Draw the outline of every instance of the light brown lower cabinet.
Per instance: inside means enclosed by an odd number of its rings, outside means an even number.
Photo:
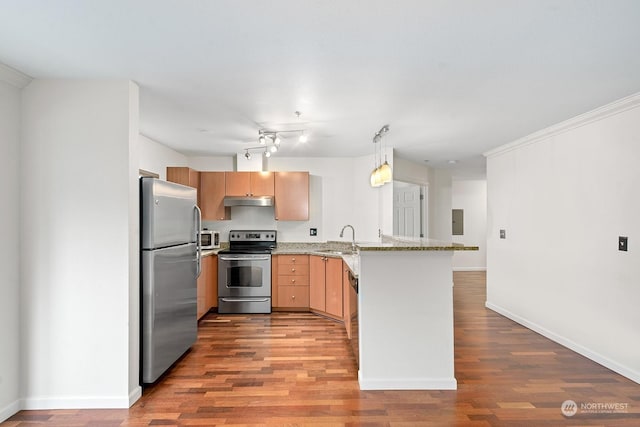
[[[343,262],[341,258],[311,255],[309,263],[310,279],[310,306],[311,310],[318,311],[341,320],[343,319]]]
[[[343,318],[348,339],[351,339],[351,318],[350,307],[352,306],[352,302],[350,299],[350,295],[349,268],[346,263],[343,262],[343,271],[342,275],[343,289]]]
[[[291,285],[280,285],[278,291],[278,296],[277,307],[282,308],[291,308],[308,309],[309,305],[309,286]]]
[[[308,311],[309,307],[309,255],[274,255],[272,258],[272,308],[276,310],[297,311]]]
[[[211,255],[202,258],[202,268],[201,273],[197,281],[197,318],[200,319],[212,308],[217,306],[217,255]]]

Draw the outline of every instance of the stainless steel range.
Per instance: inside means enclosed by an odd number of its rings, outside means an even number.
[[[229,249],[220,251],[218,255],[218,313],[271,313],[271,251],[275,248],[277,231],[273,230],[231,230],[229,236]]]

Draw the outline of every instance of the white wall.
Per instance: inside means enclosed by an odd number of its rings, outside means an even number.
[[[231,208],[231,221],[205,221],[203,226],[223,232],[224,241],[230,229],[253,228],[263,228],[279,230],[278,240],[293,242],[323,242],[329,240],[351,241],[350,231],[341,239],[338,234],[344,225],[351,224],[355,227],[357,240],[377,240],[377,232],[382,216],[378,213],[380,189],[374,189],[369,186],[370,158],[291,158],[276,156],[269,158],[268,170],[281,171],[310,171],[310,209],[308,221],[275,221],[273,208],[237,207]],[[189,157],[188,165],[198,171],[234,170],[234,159],[230,157]],[[310,236],[309,228],[317,228],[318,236]]]
[[[128,352],[129,356],[128,365],[128,406],[132,405],[141,397],[142,391],[140,384],[140,274],[140,208],[139,179],[140,148],[139,131],[139,88],[134,82],[128,82],[128,135],[128,141],[122,141],[122,145],[128,145],[128,225],[128,269],[129,273],[128,282],[129,305],[128,318]],[[122,191],[118,188],[114,191]]]
[[[640,285],[640,199],[638,195],[640,147],[640,94],[609,105],[488,153],[487,170],[488,199],[487,306],[640,383]],[[629,236],[629,252],[618,252],[618,236]],[[506,229],[506,239],[499,239],[499,229]]]
[[[388,185],[378,188],[372,188],[369,184],[369,176],[374,162],[372,156],[353,158],[292,158],[273,156],[266,163],[266,169],[276,171],[310,171],[310,209],[308,221],[275,221],[273,208],[231,207],[231,221],[204,221],[203,226],[213,230],[221,231],[223,240],[227,239],[229,229],[261,228],[278,230],[278,240],[293,242],[323,242],[329,240],[351,241],[350,230],[343,238],[339,238],[340,231],[345,224],[352,224],[356,230],[356,239],[360,241],[377,241],[379,228],[386,234],[392,234],[392,186]],[[226,157],[204,156],[187,157],[140,134],[140,153],[139,168],[157,173],[164,179],[167,166],[187,166],[200,171],[236,171],[236,162],[235,155]],[[388,159],[393,168],[394,162],[392,150],[388,150]],[[318,236],[310,236],[309,228],[317,228]]]
[[[394,157],[394,162],[393,179],[405,182],[422,185],[428,185],[429,181],[429,174],[430,168],[423,164],[402,158]]]
[[[429,176],[428,205],[428,215],[429,219],[428,226],[428,234],[429,238],[447,242],[451,242],[452,224],[451,212],[452,194],[452,179],[451,174],[448,170],[440,169],[429,169]]]
[[[187,166],[187,157],[180,153],[141,134],[139,136],[139,169],[158,174],[160,179],[166,180],[166,166]]]
[[[35,80],[23,90],[20,176],[21,186],[21,240],[38,243],[23,246],[20,251],[22,292],[22,333],[21,342],[23,407],[30,408],[128,407],[141,390],[132,383],[138,374],[137,347],[138,313],[138,301],[132,299],[138,292],[138,257],[137,212],[137,106],[137,87],[126,81]]]
[[[20,389],[19,385],[20,349],[20,331],[19,310],[20,304],[19,289],[19,172],[18,165],[19,157],[20,89],[3,81],[3,74],[0,72],[0,194],[2,198],[0,205],[0,263],[0,406],[0,423],[19,409]]]
[[[458,243],[462,243],[468,246],[479,246],[479,251],[455,251],[452,260],[454,271],[482,271],[486,270],[486,189],[486,180],[458,180],[454,179],[452,182],[452,209],[464,209],[464,226],[463,235],[450,236],[452,241]]]

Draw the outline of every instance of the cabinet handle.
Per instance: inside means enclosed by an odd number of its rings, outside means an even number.
[[[294,272],[297,270],[294,268],[292,268],[291,271]]]
[[[291,259],[291,262],[295,263],[296,259],[295,257]]]
[[[295,296],[294,294],[291,298],[294,300],[295,300]]]
[[[295,279],[291,279],[291,283],[295,283]]]

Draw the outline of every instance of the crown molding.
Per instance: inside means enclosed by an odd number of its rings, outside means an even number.
[[[483,153],[485,157],[491,157],[505,153],[525,146],[543,141],[549,138],[606,118],[640,106],[640,92],[639,92],[590,111],[554,125],[519,139]]]
[[[27,75],[4,64],[0,63],[0,80],[12,85],[20,89],[25,87],[34,79]]]

